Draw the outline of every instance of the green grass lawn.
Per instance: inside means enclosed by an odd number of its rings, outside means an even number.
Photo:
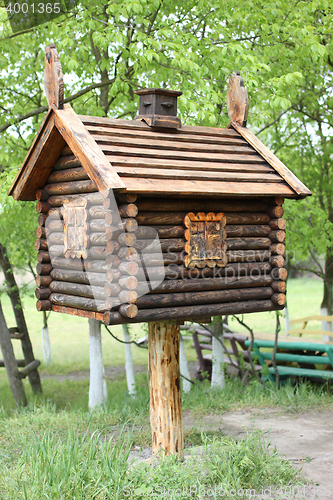
[[[264,442],[261,433],[251,433],[246,438],[235,440],[225,436],[219,431],[203,434],[195,427],[184,432],[185,446],[204,446],[199,457],[189,458],[184,462],[178,462],[172,457],[151,466],[145,463],[132,467],[126,461],[130,449],[133,445],[144,447],[150,446],[151,436],[149,425],[149,400],[147,371],[136,376],[137,397],[128,396],[125,376],[108,382],[108,404],[100,410],[88,412],[89,378],[60,381],[55,377],[43,378],[43,396],[32,396],[28,380],[24,380],[29,406],[16,410],[4,368],[0,372],[0,499],[9,500],[25,499],[34,500],[45,498],[65,500],[147,498],[151,488],[183,488],[186,492],[194,484],[207,489],[217,486],[229,491],[234,488],[255,489],[259,491],[266,485],[288,486],[303,483],[300,474]],[[212,391],[208,382],[196,383],[189,394],[182,394],[183,411],[191,410],[198,423],[204,414],[224,412],[241,408],[258,408],[273,407],[292,412],[333,408],[332,387],[325,385],[313,386],[303,383],[295,387],[288,384],[278,390],[273,384],[261,385],[256,379],[245,386],[239,380],[227,380],[224,391]],[[42,360],[40,371],[42,375],[61,375],[89,369],[89,351],[88,320],[55,313],[50,314],[49,322],[52,356],[52,365],[44,365],[41,340],[42,314],[36,311],[34,298],[24,297],[25,313],[36,357]],[[322,290],[321,281],[298,279],[288,282],[288,301],[291,319],[319,312]],[[104,366],[119,366],[124,364],[124,346],[115,340],[102,327]],[[244,320],[257,332],[275,333],[275,313],[259,313],[244,316]],[[134,364],[147,364],[147,351],[132,346]],[[3,294],[2,300],[8,326],[15,324],[8,298]],[[131,332],[133,339],[146,335],[145,325],[132,325]],[[196,360],[195,352],[189,339],[185,344],[188,360]],[[122,328],[110,327],[114,335],[122,339]],[[17,357],[21,357],[20,342],[14,342]],[[230,325],[236,330],[242,331],[237,323],[231,321]],[[191,498],[186,494],[176,498]],[[235,498],[227,493],[223,498]]]

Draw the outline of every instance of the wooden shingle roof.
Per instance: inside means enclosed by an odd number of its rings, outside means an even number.
[[[288,198],[301,198],[312,194],[288,168],[284,165],[246,128],[233,122],[228,129],[208,127],[184,126],[176,130],[153,130],[145,122],[76,115],[69,105],[59,110],[53,105],[46,117],[8,194],[19,200],[34,200],[37,189],[43,187],[65,144],[69,146],[99,190],[104,191],[109,189],[153,195],[159,194],[228,197],[269,196],[282,196]]]

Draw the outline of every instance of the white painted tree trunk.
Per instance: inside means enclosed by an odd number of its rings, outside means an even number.
[[[323,331],[332,332],[333,332],[333,322],[323,321],[321,323],[321,328]],[[320,311],[320,314],[323,316],[329,316],[328,311],[326,307],[322,307]],[[323,335],[322,337],[324,341],[333,341],[333,336],[331,335]]]
[[[136,391],[135,384],[135,380],[133,362],[131,350],[131,344],[125,344],[125,366],[127,382],[128,391],[130,395],[135,395]],[[130,342],[130,337],[128,327],[128,325],[122,325],[124,340],[126,342]]]
[[[179,336],[180,345],[179,343],[179,358],[180,370],[180,374],[189,379],[191,378],[189,373],[188,364],[185,352],[184,343],[181,333]],[[182,383],[182,387],[184,392],[187,393],[190,391],[192,383],[187,380],[181,377]]]
[[[290,325],[289,314],[287,304],[285,308],[284,307],[285,319],[285,330],[286,330],[285,334],[287,335],[289,330],[290,330]]]
[[[101,326],[100,321],[93,319],[89,319],[89,335],[90,357],[90,376],[89,399],[89,410],[104,404],[107,400],[107,390],[106,381],[104,375],[104,371],[102,355]]]
[[[44,358],[46,365],[50,365],[51,363],[51,351],[48,326],[42,328],[41,334],[42,338],[42,346]]]
[[[212,333],[214,334],[212,340],[212,366],[211,387],[216,388],[223,389],[225,384],[224,372],[223,365],[224,360],[223,337],[223,329],[222,318],[220,317],[215,319],[214,323],[212,325]]]

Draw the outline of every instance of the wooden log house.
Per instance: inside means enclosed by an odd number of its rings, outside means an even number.
[[[38,254],[36,298],[38,311],[48,310],[102,320],[106,325],[140,322],[150,322],[150,342],[161,347],[168,345],[170,353],[177,359],[179,323],[191,319],[208,321],[212,316],[284,309],[286,298],[285,238],[286,222],[283,218],[284,198],[301,199],[311,194],[298,178],[246,127],[248,104],[246,91],[239,74],[231,75],[227,100],[230,125],[226,129],[183,125],[177,115],[177,99],[182,92],[159,89],[139,89],[139,115],[133,121],[76,114],[69,104],[63,104],[63,89],[61,68],[55,47],[51,45],[46,52],[45,79],[49,110],[9,192],[17,200],[37,200],[38,222],[36,248]],[[155,451],[164,444],[171,451],[182,450],[180,432],[167,443],[155,431]],[[173,407],[179,408],[179,384],[175,380]],[[159,361],[151,353],[150,366],[157,377]]]

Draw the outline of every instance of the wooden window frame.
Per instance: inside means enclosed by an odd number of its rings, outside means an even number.
[[[198,267],[198,268],[219,266],[220,267],[225,267],[227,263],[227,259],[226,250],[227,250],[225,224],[226,226],[226,219],[223,213],[215,214],[211,212],[206,214],[202,212],[195,214],[191,212],[185,216],[184,223],[186,227],[185,236],[186,241],[185,246],[185,251],[187,254],[185,258],[185,266],[191,268]],[[200,257],[198,250],[199,245],[204,246],[203,251],[205,255]],[[221,247],[216,252],[216,243],[219,239]],[[207,258],[207,252],[212,252]]]
[[[87,233],[88,229],[87,218],[87,199],[79,199],[65,203],[62,210],[64,223],[64,256],[67,258],[81,258],[86,259],[88,256],[88,238]],[[68,228],[72,228],[72,227],[76,228],[74,232],[75,236],[73,240],[72,236],[73,232],[68,231]],[[74,213],[74,227],[72,222],[73,218],[73,211]],[[79,243],[77,248],[78,241]]]

